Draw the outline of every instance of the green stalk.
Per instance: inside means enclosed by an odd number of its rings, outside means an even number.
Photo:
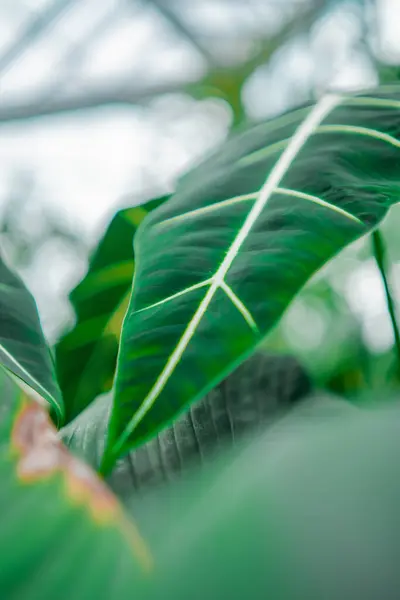
[[[397,356],[398,365],[400,371],[400,332],[396,316],[395,303],[390,288],[386,272],[387,270],[387,259],[386,246],[382,235],[379,230],[375,230],[372,235],[373,245],[373,251],[384,285],[387,306],[391,321],[394,334],[394,338]]]

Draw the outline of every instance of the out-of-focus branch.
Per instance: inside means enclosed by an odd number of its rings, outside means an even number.
[[[70,45],[69,50],[58,62],[54,67],[54,75],[47,85],[43,86],[40,91],[40,96],[46,102],[50,97],[57,96],[61,90],[65,88],[65,84],[69,85],[79,71],[81,66],[84,61],[86,56],[93,44],[95,44],[117,19],[122,5],[127,4],[127,0],[119,0],[119,2],[115,2],[111,9],[105,12],[97,22],[92,23],[92,28],[76,41],[72,41]],[[132,7],[129,3],[127,7],[131,11]]]
[[[282,48],[288,40],[299,34],[307,34],[311,26],[325,9],[325,0],[313,0],[309,5],[293,14],[282,26],[279,30],[265,38],[258,41],[258,49],[244,63],[226,68],[212,68],[203,80],[194,91],[196,96],[217,95],[228,101],[232,109],[235,123],[239,123],[244,118],[244,109],[242,101],[242,89],[245,82],[257,68],[268,63],[274,55],[276,51]]]
[[[180,17],[176,14],[174,10],[160,0],[149,0],[161,15],[170,22],[177,32],[183,37],[206,59],[210,66],[214,64],[215,58],[205,45],[201,43],[199,39],[185,24]]]
[[[47,7],[28,23],[25,29],[0,57],[0,72],[2,73],[11,66],[14,61],[30,47],[32,43],[42,35],[54,22],[57,19],[66,11],[75,0],[57,0]]]
[[[151,85],[139,88],[137,83],[131,84],[123,81],[116,86],[109,81],[105,82],[103,87],[81,91],[64,95],[54,94],[53,89],[45,98],[42,93],[34,98],[20,100],[14,99],[0,105],[0,123],[24,120],[32,118],[101,107],[108,105],[140,105],[155,97],[166,94],[184,92],[198,98],[203,98],[211,96],[220,96],[229,102],[234,112],[236,121],[240,121],[243,113],[241,93],[243,83],[257,67],[268,62],[275,52],[279,48],[294,34],[307,31],[310,26],[319,14],[324,4],[323,0],[314,0],[307,9],[294,15],[278,32],[264,40],[260,40],[258,50],[242,64],[228,67],[211,67],[203,80],[197,81],[186,81]],[[163,6],[160,0],[156,0]]]
[[[110,105],[139,105],[154,97],[166,94],[187,91],[192,82],[173,83],[149,86],[141,89],[127,85],[125,82],[123,86],[117,87],[113,86],[107,81],[102,88],[59,97],[53,97],[45,99],[41,96],[37,101],[30,99],[25,102],[18,102],[14,101],[0,105],[0,123],[23,120],[39,117]]]

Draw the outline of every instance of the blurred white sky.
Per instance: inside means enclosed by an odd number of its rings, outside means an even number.
[[[15,173],[28,172],[34,175],[36,195],[42,204],[54,207],[73,227],[76,223],[93,244],[117,207],[172,187],[178,175],[226,136],[232,117],[224,102],[209,100],[200,102],[183,95],[173,95],[153,100],[145,108],[116,106],[0,124],[0,207],[9,194]],[[149,84],[198,78],[205,69],[205,58],[158,13],[150,2],[121,0],[83,0],[77,3],[64,0],[64,11],[45,35],[0,75],[0,109],[22,99],[61,91],[72,94],[88,86],[114,85],[127,80]],[[297,102],[312,81],[321,89],[329,86],[360,87],[376,83],[373,69],[357,46],[361,26],[354,16],[355,1],[339,5],[314,27],[310,40],[297,39],[274,58],[268,68],[257,71],[244,87],[244,101],[251,118],[268,117]],[[175,0],[190,27],[204,31],[218,43],[221,29],[227,41],[221,44],[221,63],[245,56],[249,49],[246,36],[237,36],[238,29],[256,35],[266,24],[273,29],[282,19],[284,1],[265,0],[260,14],[245,11],[247,2],[236,0]],[[51,332],[56,312],[66,307],[57,300],[49,307],[49,290],[55,299],[81,275],[84,266],[70,261],[63,248],[51,248],[51,256],[25,274],[41,308],[47,330]],[[400,0],[377,0],[374,8],[376,52],[388,61],[400,61]],[[0,7],[0,59],[20,30],[46,5],[55,5],[54,0],[2,0]],[[79,63],[67,66],[66,52],[106,24],[104,32],[79,58]],[[376,295],[376,306],[383,307],[379,290]],[[46,264],[47,273],[40,275],[41,264]],[[43,281],[52,289],[44,289]]]
[[[45,201],[56,205],[69,219],[81,221],[88,233],[96,232],[126,193],[138,191],[149,170],[159,177],[160,186],[167,185],[188,165],[225,137],[231,118],[222,105],[211,101],[201,103],[182,97],[152,103],[150,109],[111,107],[0,125],[0,159],[2,166],[0,197],[7,191],[9,174],[16,169],[34,172]],[[273,61],[269,69],[256,74],[245,88],[245,100],[251,117],[264,117],[282,111],[290,101],[293,83],[306,86],[312,76],[320,79],[324,88],[333,81],[323,80],[334,73],[336,81],[346,87],[368,85],[375,82],[372,70],[360,54],[355,53],[347,60],[349,49],[359,34],[357,22],[350,7],[341,7],[316,26],[310,47],[303,41],[295,42]],[[115,22],[87,54],[77,74],[69,81],[59,82],[66,89],[81,86],[83,80],[117,82],[138,71],[143,77],[143,60],[146,68],[146,78],[158,82],[172,78],[190,78],[203,70],[202,61],[190,45],[173,32],[154,10],[144,10],[140,2],[131,2],[132,19],[120,18],[115,11]],[[73,3],[42,40],[16,60],[0,79],[0,101],[16,99],[57,81],[57,65],[66,49],[82,35],[86,35],[94,28],[93,17],[99,22],[122,2],[115,0],[84,0],[78,7]],[[400,52],[400,39],[396,24],[400,22],[400,0],[380,0],[380,38],[385,41],[385,52]],[[225,2],[193,2],[193,10],[181,2],[186,8],[186,14],[200,26],[215,28],[229,16],[238,20],[242,17],[241,10],[224,10]],[[27,6],[36,11],[47,2],[15,2],[8,0],[9,10],[0,11],[0,52],[9,45],[13,29],[9,24],[28,18]],[[277,18],[276,3],[265,1],[272,6],[269,17],[274,22]]]

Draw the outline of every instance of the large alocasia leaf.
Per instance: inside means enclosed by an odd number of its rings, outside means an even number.
[[[352,96],[326,95],[317,104],[293,111],[275,120],[254,127],[229,142],[210,160],[184,179],[174,196],[145,220],[135,239],[137,266],[133,293],[123,329],[108,450],[104,465],[106,470],[113,460],[169,422],[191,402],[203,396],[251,353],[275,324],[294,296],[313,273],[344,247],[376,226],[392,204],[398,201],[400,189],[400,88],[396,86]]]
[[[151,555],[135,526],[124,514],[117,500],[91,469],[72,456],[60,442],[44,408],[37,403],[28,400],[12,380],[0,368],[0,597],[9,600],[48,600],[73,598],[87,600],[96,598],[129,600],[141,579],[145,579],[152,567]]]
[[[165,198],[159,198],[143,205],[122,210],[116,214],[99,244],[90,262],[88,271],[85,277],[70,294],[70,300],[75,310],[77,319],[73,328],[60,340],[55,349],[57,372],[65,403],[66,423],[82,411],[95,397],[111,388],[114,374],[121,326],[128,304],[134,268],[133,237],[140,223],[147,214],[163,202]]]
[[[48,402],[55,411],[58,419],[62,420],[63,408],[61,394],[57,382],[51,355],[43,335],[35,302],[32,296],[18,276],[10,270],[0,258],[0,363],[32,390],[32,394],[36,395]]]

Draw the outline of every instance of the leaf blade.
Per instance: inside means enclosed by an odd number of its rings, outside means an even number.
[[[199,399],[251,354],[284,311],[292,298],[315,271],[347,245],[373,228],[397,199],[399,190],[397,175],[400,117],[396,102],[379,103],[375,111],[368,103],[347,101],[346,97],[333,96],[321,101],[312,109],[297,111],[270,124],[257,126],[241,136],[240,143],[228,143],[226,150],[196,169],[167,204],[151,216],[140,230],[136,241],[139,264],[133,295],[124,328],[110,436],[109,452],[115,457],[143,441],[178,415],[188,403]],[[242,324],[226,302],[242,307]],[[257,325],[260,335],[249,331],[249,322]],[[152,308],[142,320],[140,312],[145,305]],[[231,299],[226,292],[226,284],[232,292]],[[254,201],[253,194],[257,187],[260,191]],[[205,281],[210,284],[200,293]]]
[[[38,312],[34,299],[20,278],[6,266],[5,262],[0,258],[0,361],[3,366],[16,377],[22,386],[26,385],[35,398],[48,403],[55,411],[59,420],[63,418],[63,404],[55,373],[52,357],[43,335]]]
[[[132,495],[154,485],[173,480],[195,465],[200,464],[204,467],[213,460],[219,451],[237,443],[243,438],[273,424],[299,403],[310,393],[311,383],[307,374],[297,360],[290,356],[268,354],[264,352],[259,352],[254,355],[200,401],[194,405],[174,423],[140,448],[131,452],[123,459],[107,481],[113,490],[120,496]],[[112,394],[106,394],[97,398],[95,402],[59,433],[67,447],[80,456],[94,468],[98,468],[103,454],[107,429],[112,405]]]
[[[134,524],[127,520],[114,496],[90,469],[67,452],[60,442],[45,410],[39,404],[29,401],[1,368],[0,374],[1,405],[0,436],[0,475],[2,484],[0,496],[1,514],[0,518],[2,566],[0,573],[0,589],[3,596],[8,598],[21,597],[32,599],[39,597],[45,599],[69,597],[73,594],[77,598],[97,597],[105,592],[106,596],[130,599],[133,585],[146,578],[146,574],[151,567],[151,557]]]

